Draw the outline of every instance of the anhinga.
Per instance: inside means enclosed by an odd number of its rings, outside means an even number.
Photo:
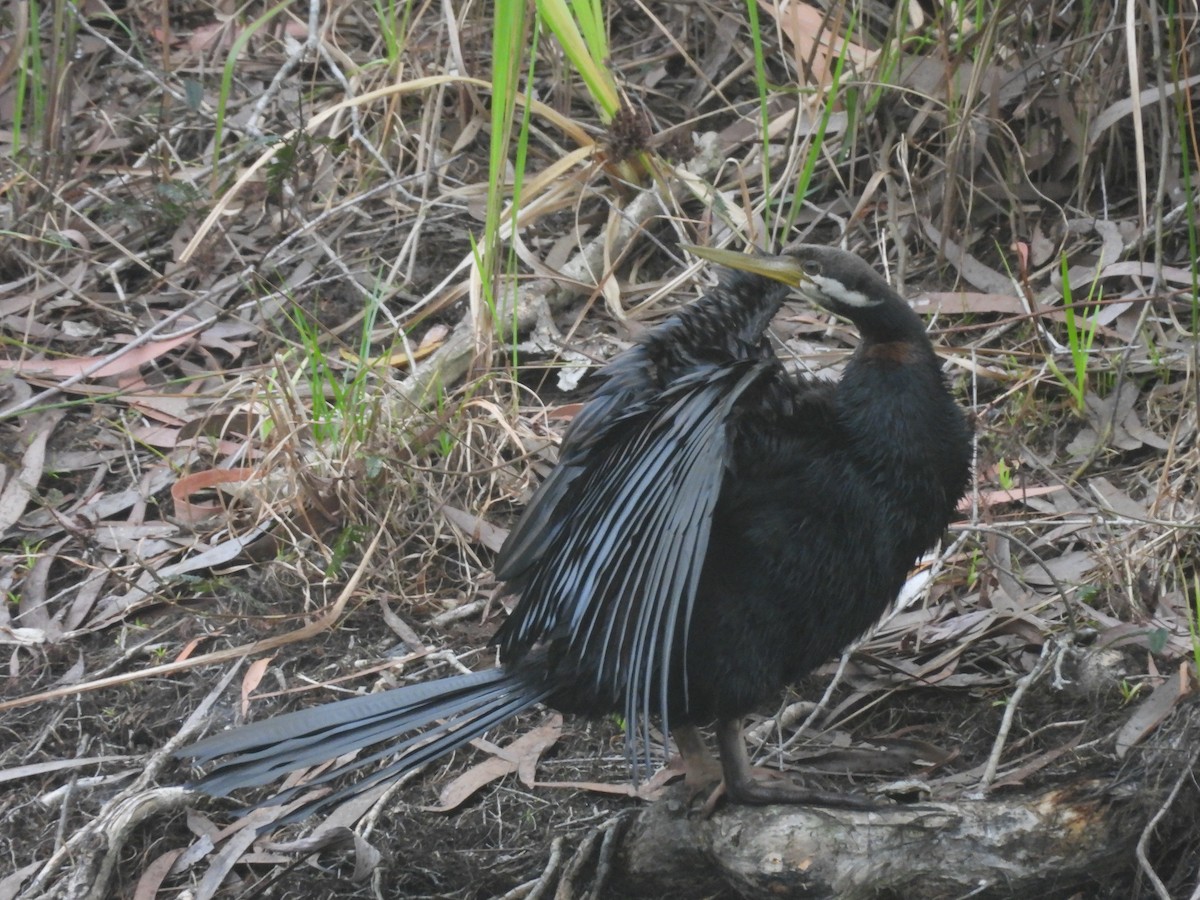
[[[716,721],[726,793],[735,802],[855,803],[842,795],[819,794],[787,780],[756,780],[740,736],[742,716],[835,654],[873,623],[896,596],[916,558],[939,541],[969,480],[970,439],[963,414],[952,398],[921,320],[876,271],[850,252],[800,243],[773,257],[691,248],[699,255],[733,268],[710,293],[653,328],[602,370],[600,386],[571,422],[558,461],[500,550],[495,573],[521,600],[495,635],[501,666],[297,711],[210,736],[180,752],[201,762],[231,755],[197,785],[214,796],[271,781],[284,772],[372,746],[352,769],[401,754],[364,778],[307,803],[288,818],[294,820],[451,751],[538,702],[572,714],[623,714],[632,746],[646,738],[651,714],[671,729],[690,767],[710,760],[694,727]],[[857,326],[862,340],[837,383],[806,380],[785,372],[763,334],[792,289]],[[347,771],[343,769],[280,794],[279,803]]]

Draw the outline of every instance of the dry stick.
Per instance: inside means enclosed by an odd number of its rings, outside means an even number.
[[[619,226],[613,233],[602,232],[579,252],[560,272],[566,282],[586,283],[604,269],[604,255],[607,246],[616,257],[641,229],[643,221],[659,209],[659,197],[656,191],[648,189],[638,195],[623,212]],[[446,343],[414,371],[402,388],[404,397],[417,404],[439,386],[443,387],[456,381],[466,373],[475,352],[475,337],[468,314],[460,320]],[[505,298],[497,304],[496,321],[508,321],[515,315],[519,328],[527,328],[536,322],[538,302],[544,302],[554,306],[568,296],[566,290],[553,280],[546,278],[530,282],[522,288],[513,309]]]
[[[600,900],[605,894],[605,888],[612,871],[613,862],[621,840],[638,813],[633,809],[620,812],[601,827],[604,836],[591,886],[585,896],[585,900]]]
[[[1193,769],[1200,754],[1200,747],[1191,754],[1188,764],[1182,769],[1166,799],[1142,831],[1136,846],[1136,856],[1139,866],[1153,886],[1158,897],[1162,900],[1171,900],[1171,894],[1156,873],[1147,856],[1146,850],[1150,837],[1157,825],[1172,805],[1185,780],[1194,777]],[[1200,883],[1191,895],[1191,900],[1200,900]]]
[[[383,527],[377,530],[360,563],[328,611],[318,619],[303,627],[282,635],[201,656],[75,685],[66,686],[0,703],[0,712],[7,710],[149,678],[171,674],[200,666],[241,659],[246,656],[258,654],[313,637],[333,627],[359,583],[382,539]],[[390,506],[383,518],[385,522],[392,511]]]
[[[503,895],[499,900],[540,900],[545,894],[549,887],[555,883],[562,858],[564,842],[564,837],[558,836],[552,842],[548,862],[537,879],[522,884]]]
[[[60,842],[58,848],[44,864],[27,887],[27,891],[46,891],[51,880],[68,859],[73,861],[73,868],[92,871],[94,867],[81,862],[85,857],[92,858],[102,846],[107,848],[106,852],[111,855],[117,847],[108,825],[117,819],[119,811],[129,804],[130,808],[141,809],[143,818],[156,810],[158,801],[162,802],[164,810],[177,806],[178,799],[174,793],[160,793],[184,790],[177,787],[147,791],[147,784],[155,779],[174,749],[185,740],[206,720],[208,711],[222,694],[238,670],[236,666],[230,668],[180,728],[172,739],[163,746],[146,765],[143,772],[131,785],[105,804],[88,825],[75,831],[70,837]],[[62,815],[67,817],[70,806],[69,798],[63,798]],[[98,885],[103,876],[98,874],[92,881],[92,889]],[[97,841],[97,834],[107,834],[106,841]],[[144,802],[143,794],[151,799],[149,803]]]
[[[576,882],[586,865],[590,862],[597,851],[601,833],[599,829],[589,832],[575,852],[565,868],[555,893],[555,900],[575,900],[576,894]]]
[[[248,134],[260,139],[266,136],[258,126],[268,104],[273,101],[282,88],[289,75],[306,59],[312,58],[317,54],[320,37],[318,24],[321,4],[318,0],[308,0],[307,34],[303,43],[298,43],[288,57],[277,70],[271,82],[252,108],[251,113],[244,126]]]
[[[126,344],[109,354],[96,358],[95,362],[79,372],[10,407],[0,410],[0,421],[36,407],[90,377],[96,372],[137,348],[153,340],[166,340],[186,334],[197,334],[216,323],[226,312],[210,315],[182,329],[162,334],[167,326],[184,317],[201,302],[212,300],[218,291],[209,291],[194,298],[182,307],[168,314]],[[259,266],[249,266],[232,278],[223,280],[222,284],[237,284],[245,281],[297,237],[309,231],[324,219],[361,202],[374,194],[396,188],[404,182],[415,179],[415,175],[381,184],[323,213],[286,237],[269,251]],[[239,312],[283,295],[278,291],[238,305],[234,310]],[[100,228],[96,231],[121,251],[134,255]],[[71,209],[86,219],[77,207]]]
[[[77,373],[23,401],[0,411],[0,422],[42,404],[72,386],[88,378],[101,369],[139,347],[155,339],[163,340],[178,336],[197,333],[215,322],[217,317],[213,316],[168,335],[160,334],[166,327],[184,316],[200,303],[202,298],[196,298],[157,322],[112,353],[97,358],[95,362]],[[119,243],[114,240],[113,245],[124,250]]]
[[[1052,659],[1051,650],[1057,647],[1056,641],[1048,640],[1042,647],[1040,657],[1035,667],[1018,681],[1012,696],[1006,705],[1000,728],[994,743],[978,788],[970,796],[981,799],[996,776],[1000,760],[1016,711],[1025,692],[1044,674]]]

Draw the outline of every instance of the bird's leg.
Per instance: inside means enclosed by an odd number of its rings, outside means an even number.
[[[855,809],[878,809],[879,805],[866,798],[853,795],[810,790],[789,779],[781,772],[765,770],[766,780],[756,776],[756,770],[751,766],[743,738],[740,718],[718,720],[717,733],[721,764],[724,775],[724,792],[732,802],[753,805],[782,803]]]
[[[708,749],[698,729],[691,724],[672,728],[671,733],[682,760],[685,773],[685,784],[689,792],[689,797],[694,797],[712,785],[719,782],[722,776],[722,770],[719,763]]]

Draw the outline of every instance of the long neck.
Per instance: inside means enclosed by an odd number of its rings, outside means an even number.
[[[947,389],[938,359],[917,316],[905,307],[889,329],[863,329],[864,340],[848,364],[835,394],[838,418],[847,436],[851,453],[881,498],[893,498],[898,529],[907,531],[905,546],[916,554],[936,540],[968,481],[970,444],[964,416]]]
[[[939,361],[927,337],[921,333],[902,339],[877,340],[866,336],[847,365],[836,391],[836,402],[839,418],[857,446],[863,446],[866,458],[879,460],[890,469],[900,458],[917,457],[914,461],[933,455],[931,445],[947,424],[959,422],[962,415],[945,385]]]
[[[887,299],[879,305],[864,309],[850,315],[862,338],[863,346],[873,344],[890,344],[902,341],[925,347],[932,357],[933,349],[925,330],[924,322],[890,286],[880,284],[873,289],[877,295],[886,295]]]

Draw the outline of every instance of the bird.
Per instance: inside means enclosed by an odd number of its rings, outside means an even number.
[[[217,732],[176,753],[199,764],[225,758],[193,786],[215,797],[274,781],[286,772],[364,750],[347,766],[284,790],[266,802],[280,805],[338,778],[334,787],[311,795],[279,823],[295,821],[449,753],[524,710],[542,703],[565,713],[623,717],[633,774],[648,763],[652,721],[674,738],[692,784],[718,777],[731,803],[871,806],[855,794],[818,790],[752,769],[741,732],[745,716],[842,650],[881,617],[898,594],[915,562],[940,541],[971,478],[971,433],[920,317],[874,268],[852,251],[798,242],[773,255],[684,245],[690,252],[721,267],[716,286],[645,332],[599,371],[597,386],[566,429],[557,461],[498,551],[494,575],[518,602],[493,637],[500,661],[492,668],[328,703]],[[767,333],[772,320],[793,293],[852,323],[861,338],[837,381],[791,374],[773,351]],[[714,760],[699,729],[714,723],[720,759]],[[347,770],[372,768],[362,779],[345,783]]]

